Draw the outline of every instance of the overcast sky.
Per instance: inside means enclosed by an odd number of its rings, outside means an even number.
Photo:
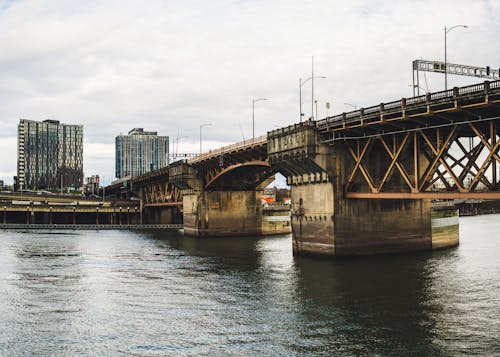
[[[207,1],[45,0],[0,0],[0,178],[11,184],[17,168],[17,127],[20,117],[34,120],[55,119],[64,123],[84,125],[84,175],[100,174],[106,183],[114,178],[114,137],[138,126],[175,139],[179,136],[179,152],[199,152],[199,124],[212,123],[203,129],[203,149],[210,149],[252,137],[252,98],[266,97],[268,101],[257,102],[255,108],[255,135],[299,121],[299,79],[311,76],[311,57],[314,56],[315,73],[328,78],[315,80],[315,97],[318,101],[318,117],[326,116],[325,102],[332,102],[330,114],[353,110],[349,105],[367,106],[411,96],[412,59],[444,60],[444,26],[467,24],[469,29],[457,28],[448,33],[448,62],[464,64],[499,67],[500,1],[374,1],[216,0]],[[432,91],[442,90],[445,82],[442,75],[428,73],[420,85]],[[309,81],[302,89],[305,117],[311,116],[311,89]],[[448,87],[478,82],[482,79],[448,76]]]

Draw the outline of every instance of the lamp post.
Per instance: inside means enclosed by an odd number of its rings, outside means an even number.
[[[444,28],[444,54],[445,74],[445,90],[447,90],[447,74],[448,70],[447,65],[447,33],[454,29],[455,28],[460,27],[464,28],[468,28],[468,26],[466,25],[456,25],[449,28],[445,27]]]
[[[180,136],[182,137],[178,137],[176,141],[175,154],[178,155],[178,146],[181,139],[188,138],[187,136]]]
[[[347,103],[345,103],[343,104],[351,107],[355,110],[357,110],[357,106],[353,104]]]
[[[303,78],[299,78],[299,121],[302,122],[302,118],[304,114],[303,112],[302,114],[302,100],[301,89],[304,84],[313,79],[313,77],[309,77],[304,80],[301,79]],[[328,77],[323,76],[314,76],[314,78],[322,78],[324,79]],[[311,117],[313,114],[313,112],[311,112]]]
[[[252,142],[255,137],[255,122],[254,117],[255,119],[254,113],[255,103],[259,101],[263,101],[268,100],[265,98],[257,98],[252,100]]]
[[[213,124],[209,123],[204,123],[206,124],[201,124],[200,127],[200,155],[202,152],[202,131],[203,127],[211,126]]]
[[[173,160],[174,158],[174,161],[178,154],[178,145],[180,140],[184,138],[189,138],[186,136],[177,136],[177,138],[173,140],[172,150],[173,152]]]

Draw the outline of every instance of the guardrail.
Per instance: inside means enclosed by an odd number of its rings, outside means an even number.
[[[267,135],[261,136],[246,140],[233,144],[229,145],[203,153],[193,158],[187,160],[188,164],[191,164],[199,162],[211,157],[216,156],[230,152],[245,149],[250,147],[262,145],[267,143]]]
[[[455,100],[457,96],[483,95],[494,89],[500,89],[500,81],[487,81],[482,83],[467,86],[455,88],[443,91],[431,93],[415,97],[403,98],[399,100],[359,109],[352,111],[339,114],[317,121],[315,125],[319,128],[339,127],[338,126],[362,121],[364,119],[384,114],[388,115],[403,111],[403,109],[418,109],[427,105],[438,104],[445,102],[451,102]]]

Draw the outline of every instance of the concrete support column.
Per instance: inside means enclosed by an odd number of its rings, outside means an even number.
[[[201,191],[183,195],[184,221],[184,235],[203,237],[214,236],[229,236],[262,235],[262,206],[259,191],[251,190],[253,191],[211,191],[213,192]]]
[[[293,234],[292,239],[292,245],[294,254],[312,254],[327,255],[331,256],[335,255],[334,232],[334,207],[333,188],[331,184],[327,182],[325,183],[319,183],[291,186],[291,192],[292,204],[291,221]]]
[[[458,211],[454,206],[432,207],[430,200],[349,199],[348,200],[334,194],[333,189],[328,189],[328,184],[312,184],[292,188],[292,201],[295,202],[292,217],[293,238],[292,242],[294,254],[307,254],[337,256],[371,255],[446,248],[458,245]]]

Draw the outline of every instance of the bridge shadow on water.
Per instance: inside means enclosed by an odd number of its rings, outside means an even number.
[[[184,236],[181,231],[170,230],[146,231],[146,236],[163,246],[166,244],[169,248],[177,250],[180,254],[200,258],[206,258],[204,262],[209,262],[217,265],[220,269],[227,270],[245,270],[250,271],[258,268],[260,259],[262,255],[258,248],[259,241],[266,238],[258,237],[226,237],[200,238]]]
[[[284,332],[292,333],[294,337],[286,342],[288,352],[309,353],[325,351],[360,354],[371,353],[404,355],[410,353],[433,355],[447,354],[446,346],[436,343],[435,327],[442,307],[441,302],[435,299],[433,265],[436,259],[448,259],[456,254],[456,249],[439,252],[428,252],[334,260],[305,257],[292,257],[290,236],[269,237],[213,238],[197,238],[183,237],[181,233],[150,232],[147,236],[160,244],[165,244],[185,255],[201,259],[205,269],[226,276],[233,274],[253,287],[254,295],[263,301],[271,301],[282,310],[276,318]]]
[[[307,340],[317,340],[319,351],[327,347],[332,351],[357,354],[372,353],[404,355],[411,353],[430,355],[442,355],[447,353],[434,343],[435,336],[433,331],[439,307],[430,302],[433,298],[429,289],[431,274],[429,274],[429,261],[433,259],[433,255],[443,253],[413,253],[409,254],[334,260],[320,260],[309,258],[294,258],[297,271],[296,301],[304,301],[302,313],[308,320],[315,321],[313,329],[303,329],[303,338]]]
[[[312,354],[321,353],[357,355],[371,354],[386,355],[457,355],[475,352],[488,355],[499,346],[492,331],[498,326],[498,306],[494,291],[498,290],[498,268],[494,262],[499,247],[494,228],[485,230],[485,222],[497,224],[496,216],[463,220],[461,246],[440,251],[339,259],[323,259],[293,256],[291,236],[266,237],[218,238],[203,239],[183,237],[181,233],[149,232],[146,236],[156,244],[175,250],[179,255],[190,259],[201,271],[200,277],[215,280],[218,288],[235,297],[227,300],[240,306],[251,306],[252,312],[246,318],[245,325],[251,332],[266,331],[266,338],[272,339],[275,350],[287,353]],[[223,304],[220,311],[231,311],[235,306]]]

